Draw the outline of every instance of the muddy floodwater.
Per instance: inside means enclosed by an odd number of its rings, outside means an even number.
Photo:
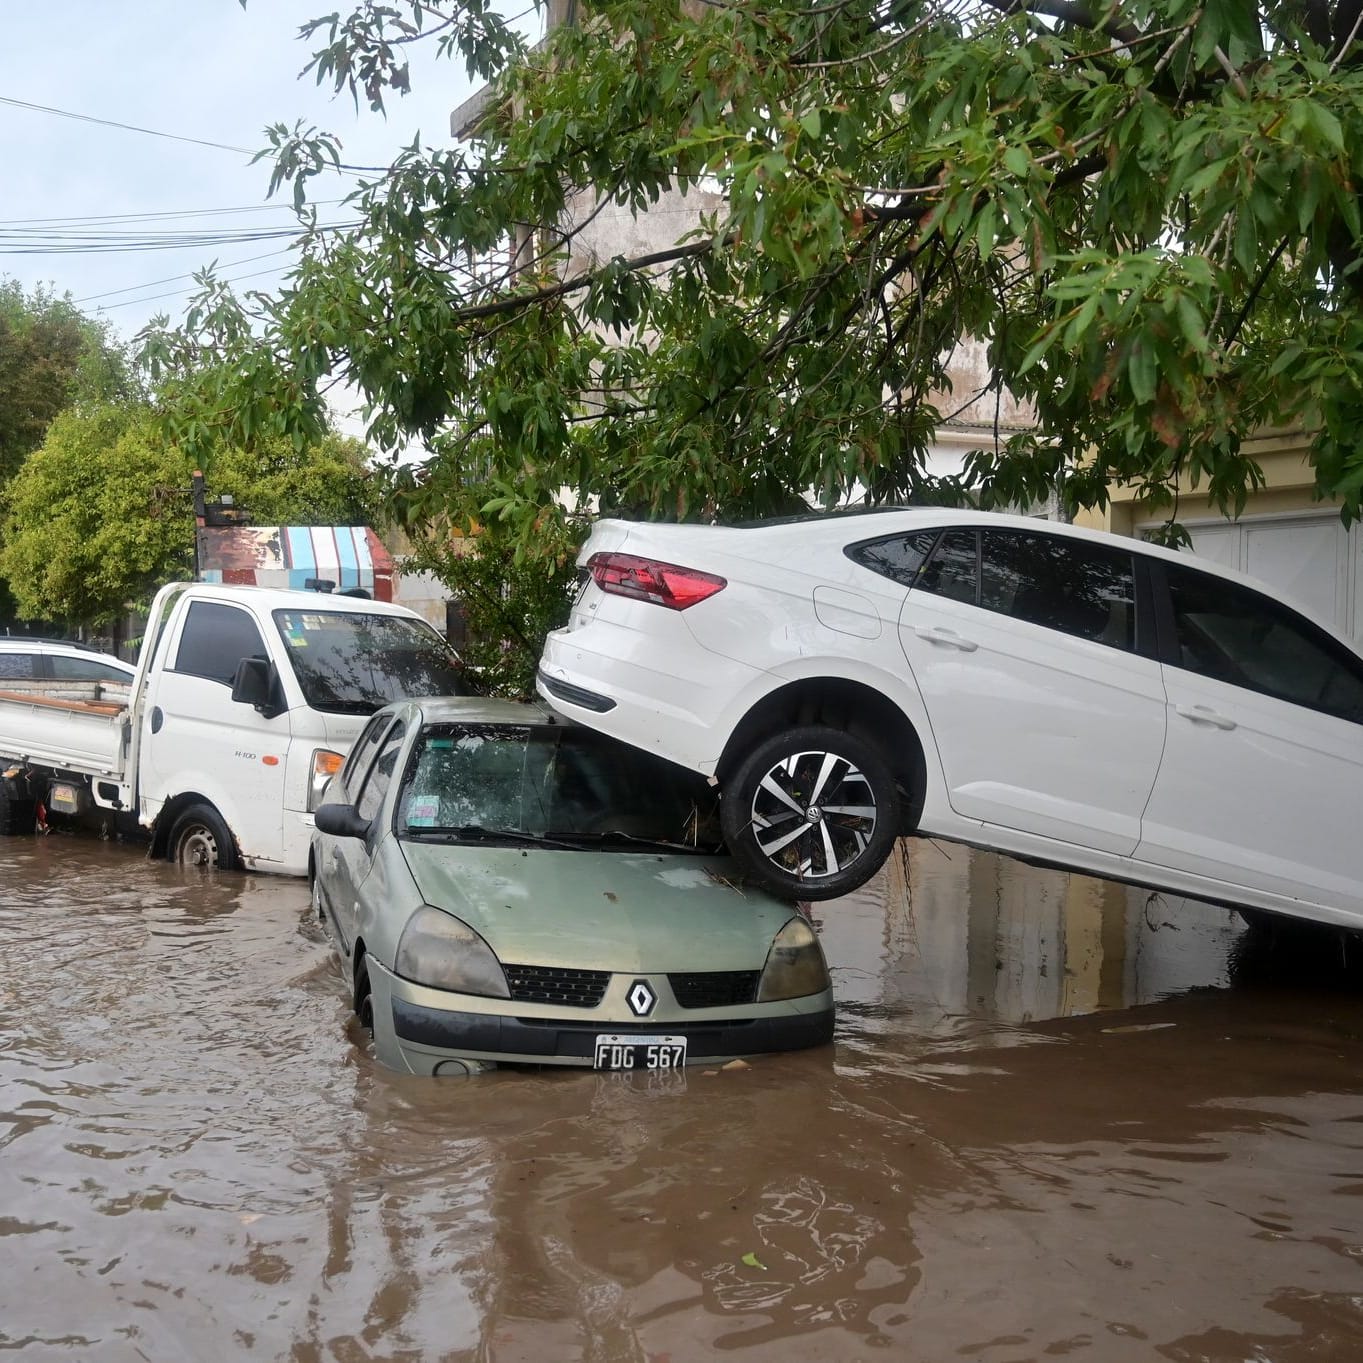
[[[1233,913],[924,842],[859,894],[814,911],[833,971],[840,1018],[832,1048],[756,1060],[748,1069],[655,1076],[505,1071],[472,1080],[414,1080],[384,1072],[366,1051],[302,883],[263,877],[184,875],[130,847],[56,837],[0,840],[0,1359],[61,1361],[466,1360],[487,1363],[888,1360],[1289,1362],[1363,1359],[1363,975],[1337,939],[1303,946],[1249,940]]]

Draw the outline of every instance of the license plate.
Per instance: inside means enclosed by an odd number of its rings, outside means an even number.
[[[678,1068],[685,1065],[687,1042],[684,1036],[662,1035],[646,1035],[598,1034],[595,1043],[594,1068],[600,1070],[652,1070]]]
[[[49,808],[57,812],[76,814],[80,812],[80,792],[73,784],[53,782],[50,787],[48,798]]]

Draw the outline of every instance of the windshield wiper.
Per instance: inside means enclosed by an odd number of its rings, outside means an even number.
[[[655,850],[700,855],[718,855],[722,849],[718,846],[705,847],[692,843],[684,843],[661,838],[649,838],[614,830],[605,830],[580,833],[568,830],[553,830],[553,836],[571,840],[576,843],[627,843],[633,846]]]
[[[417,839],[451,840],[461,842],[491,842],[504,841],[513,843],[572,850],[573,844],[553,838],[516,829],[490,828],[479,825],[468,824],[456,826],[408,826],[405,831],[407,837]]]

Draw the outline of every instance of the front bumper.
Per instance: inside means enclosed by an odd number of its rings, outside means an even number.
[[[399,1071],[430,1075],[469,1061],[473,1070],[488,1064],[521,1064],[592,1068],[597,1034],[607,1033],[639,1036],[674,1035],[686,1037],[688,1064],[714,1064],[740,1057],[826,1045],[833,1039],[834,1012],[831,991],[800,999],[728,1010],[691,1010],[705,1016],[681,1019],[672,1011],[642,1021],[575,1009],[576,1017],[506,1000],[478,1000],[488,1011],[438,1006],[432,1000],[439,992],[410,985],[370,959],[369,968],[373,998],[376,1052],[382,1062]]]

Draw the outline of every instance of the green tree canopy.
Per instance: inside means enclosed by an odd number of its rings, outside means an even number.
[[[317,430],[322,386],[341,377],[371,404],[372,438],[390,449],[419,436],[430,460],[398,482],[413,519],[490,517],[523,548],[558,545],[566,500],[665,516],[750,514],[814,493],[827,505],[864,489],[873,499],[977,497],[984,505],[1032,500],[1060,487],[1069,506],[1102,503],[1111,480],[1131,481],[1158,503],[1187,474],[1234,509],[1261,478],[1241,442],[1266,423],[1309,427],[1318,488],[1356,516],[1363,493],[1363,220],[1363,25],[1357,0],[691,0],[581,0],[544,46],[526,52],[479,0],[395,0],[310,25],[315,74],[375,105],[408,87],[407,50],[425,35],[497,84],[470,146],[411,149],[352,195],[357,228],[312,235],[286,291],[240,302],[212,281],[180,329],[151,328],[144,353],[163,381],[195,368],[167,410],[181,440]],[[946,407],[980,395],[944,392],[952,347],[969,337],[988,343],[990,389],[1031,400],[1039,426],[984,442],[959,478],[931,479],[924,455]],[[675,187],[717,190],[718,211],[687,240],[563,272],[575,234],[597,205],[643,215]],[[341,156],[334,137],[274,128],[275,188],[289,182],[303,211],[313,178]]]
[[[0,485],[15,473],[27,455],[41,444],[51,419],[74,402],[129,399],[137,388],[124,348],[112,338],[106,325],[82,315],[69,300],[40,287],[27,293],[17,281],[0,279]]]
[[[105,404],[70,410],[53,420],[43,445],[31,455],[0,497],[0,570],[8,579],[20,616],[93,624],[115,619],[164,582],[192,574],[194,535],[191,476],[195,464],[182,449],[166,441],[154,411],[147,405]],[[299,453],[287,439],[266,439],[249,448],[218,448],[202,463],[212,493],[230,492],[256,523],[369,523],[376,507],[361,443],[328,434]]]

